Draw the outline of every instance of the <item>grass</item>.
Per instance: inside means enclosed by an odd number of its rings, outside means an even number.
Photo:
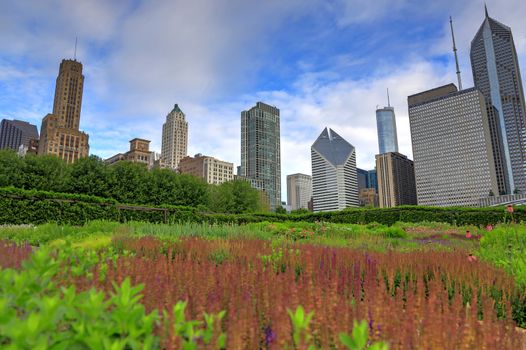
[[[120,223],[103,221],[93,221],[81,226],[59,225],[52,223],[36,226],[0,226],[0,239],[12,241],[19,244],[27,243],[33,246],[49,245],[56,246],[69,242],[74,246],[97,249],[103,248],[111,243],[112,238],[122,236],[141,237],[152,236],[165,241],[171,241],[187,237],[198,237],[208,239],[240,239],[244,238],[279,241],[292,241],[336,247],[343,247],[380,252],[397,251],[431,250],[448,251],[459,249],[470,251],[478,250],[478,239],[465,239],[465,230],[469,230],[476,236],[484,233],[476,227],[454,227],[446,224],[424,223],[419,225],[403,223],[387,226],[375,223],[364,225],[297,222],[264,222],[241,225],[216,225],[192,223],[158,224],[139,222]]]

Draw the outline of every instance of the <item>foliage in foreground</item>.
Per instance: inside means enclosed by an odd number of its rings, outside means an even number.
[[[498,226],[490,231],[485,233],[480,242],[479,256],[483,259],[490,262],[503,269],[516,278],[517,283],[523,287],[526,287],[526,228],[522,225],[514,224],[506,226]]]
[[[187,302],[177,301],[170,314],[165,308],[161,315],[155,310],[147,312],[141,302],[143,285],[132,286],[129,277],[119,284],[112,280],[112,291],[105,293],[94,288],[79,290],[74,284],[68,285],[63,283],[68,276],[79,276],[88,272],[94,261],[112,258],[111,251],[92,259],[82,255],[82,250],[74,252],[69,248],[57,252],[42,248],[33,253],[28,260],[22,261],[30,255],[27,248],[10,260],[11,264],[22,269],[5,268],[0,270],[0,346],[5,349],[112,349],[155,349],[159,348],[180,349],[226,349],[227,335],[221,331],[225,310],[214,314],[202,313],[202,321],[187,319]],[[294,348],[301,348],[305,345],[312,349],[316,348],[314,344],[308,344],[312,338],[309,329],[312,312],[305,318],[303,308],[299,305],[294,314],[289,311],[293,335],[290,344]],[[351,336],[345,333],[340,334],[341,345],[348,349],[357,350],[365,349],[378,350],[388,350],[387,344],[378,342],[369,346],[367,322],[355,323]],[[64,270],[74,259],[86,268],[82,271]],[[3,254],[9,249],[18,248],[0,242],[0,250]],[[273,335],[267,332],[267,341],[271,344]],[[9,259],[0,262],[4,265]]]
[[[470,260],[465,252],[365,253],[339,248],[330,248],[301,244],[241,239],[217,240],[183,238],[170,242],[147,237],[114,237],[110,247],[98,252],[75,249],[60,275],[60,286],[75,285],[78,291],[88,291],[92,288],[109,294],[128,277],[133,285],[144,284],[142,303],[147,314],[159,310],[163,318],[180,300],[186,300],[185,319],[202,320],[204,311],[216,314],[225,311],[218,330],[227,334],[226,348],[293,348],[294,324],[287,313],[287,309],[294,310],[300,305],[313,314],[308,326],[309,344],[318,349],[336,347],[340,344],[339,332],[352,333],[353,320],[367,320],[370,341],[386,340],[396,349],[428,347],[453,348],[461,347],[515,349],[524,345],[524,337],[515,327],[524,317],[524,296],[516,287],[512,278],[483,262]],[[161,345],[175,338],[157,329]],[[13,254],[19,260],[25,254]],[[16,266],[17,262],[10,261],[10,266]],[[300,336],[300,341],[305,341],[306,336]]]

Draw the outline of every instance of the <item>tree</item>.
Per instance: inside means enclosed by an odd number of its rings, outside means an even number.
[[[491,189],[489,192],[489,196],[492,197],[494,196],[494,193]]]
[[[279,214],[287,214],[287,213],[286,209],[281,206],[277,206],[279,207],[276,207],[275,212]]]
[[[233,180],[217,186],[210,186],[210,202],[209,206],[212,211],[224,213],[247,213],[261,211],[262,209],[260,198],[260,192],[253,188],[251,186],[248,182],[241,180]]]
[[[69,167],[63,160],[55,156],[51,155],[38,156],[34,155],[27,155],[24,159],[24,166],[22,172],[20,187],[27,189],[34,189],[47,191],[62,192],[66,192],[66,182],[69,176]]]
[[[176,199],[174,205],[180,205],[197,207],[198,206],[204,206],[208,205],[208,194],[209,196],[208,187],[209,185],[202,179],[192,175],[186,174],[177,174],[176,190],[175,197]]]
[[[154,169],[149,174],[149,182],[151,186],[148,194],[148,202],[153,205],[160,205],[164,204],[175,205],[178,201],[178,175],[173,170],[167,169]]]
[[[71,167],[70,173],[66,183],[66,188],[68,192],[73,193],[84,194],[105,197],[110,197],[109,185],[110,179],[110,172],[107,165],[103,162],[101,158],[92,155],[92,156],[77,160]]]
[[[121,203],[136,204],[148,204],[148,199],[147,191],[149,191],[147,181],[148,180],[147,171],[145,164],[132,163],[127,161],[122,161],[109,167],[109,193],[111,197]]]
[[[17,155],[13,150],[0,150],[0,187],[14,186],[15,187],[22,187],[22,179],[24,164],[24,160]]]

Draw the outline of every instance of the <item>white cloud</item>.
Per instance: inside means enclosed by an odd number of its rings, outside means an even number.
[[[79,59],[83,62],[86,78],[81,127],[90,133],[91,151],[105,157],[128,150],[128,140],[134,137],[151,138],[153,149],[159,151],[162,122],[174,103],[179,103],[189,122],[189,154],[204,153],[239,164],[240,152],[240,112],[251,107],[259,100],[276,105],[281,111],[283,196],[286,191],[285,175],[298,172],[310,173],[310,146],[325,126],[330,126],[356,147],[358,166],[368,169],[373,167],[377,146],[375,108],[386,104],[385,89],[390,88],[392,104],[396,113],[400,151],[408,156],[412,155],[407,112],[407,96],[455,80],[453,61],[441,62],[451,50],[448,15],[453,14],[465,85],[470,85],[469,44],[483,18],[482,2],[474,1],[415,2],[410,0],[374,1],[339,0],[332,2],[321,0],[256,1],[240,0],[194,0],[118,1],[92,0],[64,1],[55,0],[23,1],[0,1],[0,105],[16,104],[13,117],[27,118],[40,125],[39,119],[51,111],[54,83],[60,58],[72,55],[75,35],[79,37]],[[275,47],[275,41],[290,34],[289,23],[300,22],[304,18],[314,19],[323,32],[311,34],[330,37],[335,31],[357,29],[355,40],[368,43],[367,53],[339,47],[321,66],[313,56],[295,57],[287,63],[290,67],[277,67],[274,58],[283,47]],[[444,16],[444,23],[435,40],[404,44],[399,51],[414,52],[399,58],[399,62],[366,66],[371,55],[391,55],[385,48],[383,38],[367,37],[367,30],[376,27],[401,31],[399,23],[412,16],[420,16],[423,27],[436,24],[438,17]],[[491,1],[487,4],[491,15],[512,28],[524,75],[526,70],[526,29],[523,18],[526,8],[524,0]],[[279,83],[279,89],[260,88],[261,72],[273,78],[280,69],[288,69],[299,74]],[[311,44],[309,36],[284,43],[289,45]],[[343,75],[361,66],[367,74]],[[324,55],[313,47],[311,55]]]

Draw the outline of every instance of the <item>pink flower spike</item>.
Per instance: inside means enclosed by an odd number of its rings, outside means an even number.
[[[472,235],[470,231],[468,230],[467,229],[465,237],[469,239],[470,238],[472,238]]]
[[[513,206],[510,204],[509,204],[506,209],[508,213],[513,213],[514,211]]]
[[[490,224],[489,223],[486,227],[487,231],[492,231],[493,230],[493,226]]]

